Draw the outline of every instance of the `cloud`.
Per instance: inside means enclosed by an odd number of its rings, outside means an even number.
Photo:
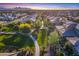
[[[0,7],[7,8],[22,7],[25,8],[29,7],[27,8],[37,9],[41,9],[54,8],[78,8],[79,4],[72,3],[74,4],[70,3],[0,3]]]

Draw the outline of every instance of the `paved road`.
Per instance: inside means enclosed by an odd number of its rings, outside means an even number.
[[[37,40],[31,35],[29,35],[32,39],[34,43],[35,47],[35,56],[39,56],[40,54],[40,50]]]
[[[15,53],[0,53],[0,56],[8,56],[13,54]]]
[[[17,32],[0,32],[0,34],[17,34]]]

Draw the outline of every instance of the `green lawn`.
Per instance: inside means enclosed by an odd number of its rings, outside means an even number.
[[[3,46],[9,46],[7,45],[14,46],[15,46],[19,48],[27,48],[28,47],[33,48],[34,46],[34,44],[32,40],[29,36],[25,35],[27,36],[17,35],[0,35],[0,48]],[[3,48],[2,47],[2,49],[3,49]]]

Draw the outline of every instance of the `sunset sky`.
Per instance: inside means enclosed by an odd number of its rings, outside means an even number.
[[[77,3],[0,3],[0,7],[9,8],[19,7],[26,8],[39,9],[43,9],[56,8],[79,8],[79,4]]]

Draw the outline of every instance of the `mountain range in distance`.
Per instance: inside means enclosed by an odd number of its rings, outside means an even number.
[[[43,8],[39,8],[33,9],[34,8],[29,8],[25,7],[27,8],[19,7],[10,8],[4,7],[0,7],[0,10],[79,10],[79,8],[47,8],[49,9]]]
[[[25,10],[23,9],[27,10],[31,10],[31,8],[26,8],[18,7],[12,8],[0,7],[0,10]]]

